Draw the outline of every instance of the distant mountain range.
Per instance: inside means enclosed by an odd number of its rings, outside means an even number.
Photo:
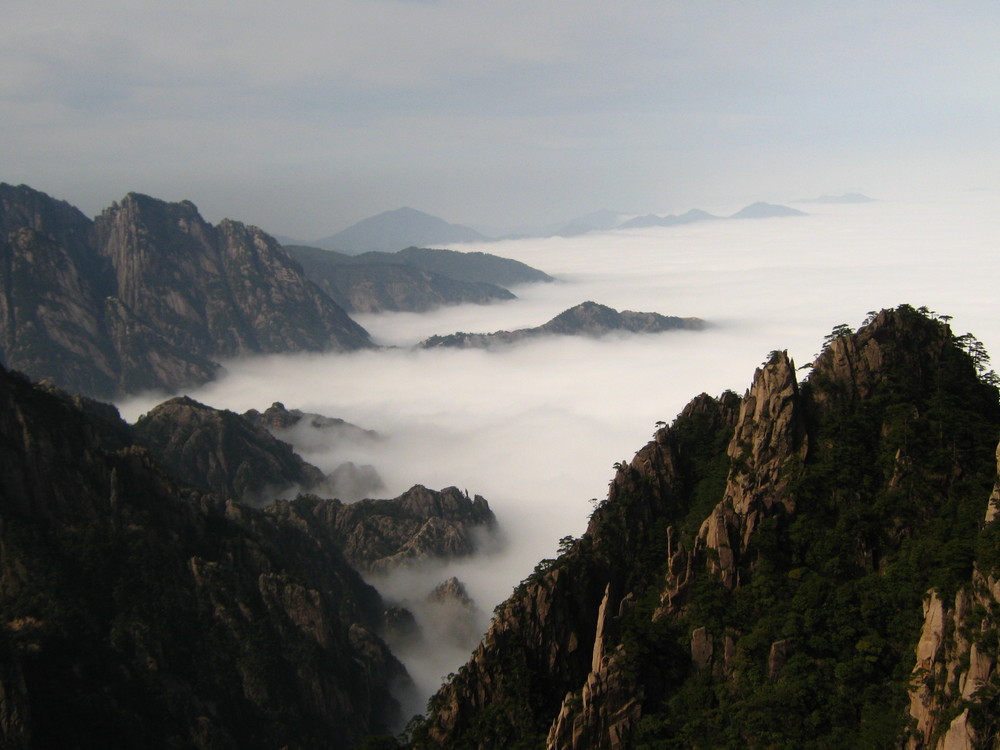
[[[374,348],[367,332],[346,312],[423,311],[442,304],[485,303],[515,297],[502,284],[552,280],[548,275],[519,262],[492,255],[410,247],[394,254],[371,252],[355,257],[310,247],[287,250],[260,229],[227,219],[214,226],[205,221],[191,202],[170,203],[132,192],[92,221],[71,205],[28,187],[0,183],[0,364],[87,396],[110,398],[143,390],[169,390],[209,381],[221,371],[220,360],[254,354]]]
[[[349,255],[356,255],[373,251],[393,251],[410,247],[431,247],[456,243],[483,242],[514,238],[541,237],[573,237],[596,231],[676,225],[725,218],[766,218],[805,215],[802,211],[780,205],[757,202],[728,217],[720,217],[695,208],[680,216],[648,214],[640,216],[604,209],[571,220],[511,233],[488,236],[467,226],[452,224],[443,219],[409,208],[387,211],[359,222],[333,235],[308,242],[302,242],[283,237],[282,244],[316,247]]]

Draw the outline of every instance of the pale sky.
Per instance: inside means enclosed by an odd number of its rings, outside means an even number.
[[[0,181],[28,184],[94,214],[133,189],[169,200],[190,199],[211,222],[227,216],[305,240],[327,235],[368,216],[405,205],[472,226],[554,222],[604,207],[631,213],[674,213],[697,207],[724,213],[756,200],[787,201],[849,190],[889,198],[901,192],[958,191],[997,186],[1000,165],[1000,2],[711,2],[501,2],[366,0],[265,1],[0,0]]]

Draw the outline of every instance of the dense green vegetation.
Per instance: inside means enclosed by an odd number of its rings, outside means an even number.
[[[512,598],[534,596],[532,586],[551,586],[551,571],[590,569],[595,589],[608,584],[629,593],[630,605],[622,608],[617,639],[625,648],[624,674],[642,700],[642,715],[633,739],[636,748],[894,748],[907,730],[907,692],[922,620],[922,600],[934,588],[946,601],[971,584],[974,564],[984,573],[1000,572],[1000,523],[984,524],[985,507],[997,475],[995,453],[1000,431],[1000,405],[995,379],[984,351],[971,336],[953,336],[942,317],[904,305],[885,315],[872,314],[857,335],[846,325],[836,327],[797,396],[809,441],[805,460],[789,462],[779,497],[735,556],[739,585],[726,585],[709,570],[714,551],[696,540],[700,524],[724,496],[728,473],[741,462],[726,455],[738,404],[731,393],[716,401],[702,395],[668,428],[655,436],[666,467],[646,473],[621,465],[609,499],[597,505],[587,535],[571,544],[565,540],[560,558],[543,562]],[[668,569],[667,527],[695,558],[694,576],[665,615],[662,600]],[[541,731],[552,721],[552,706],[524,696],[518,707],[537,722],[524,747],[544,747]],[[692,631],[704,627],[715,650],[700,668],[691,660]],[[459,736],[470,747],[488,747],[492,734],[471,727]],[[991,719],[988,695],[974,707],[970,720],[989,728]],[[988,629],[980,647],[996,653],[997,632]],[[879,351],[867,373],[863,348]],[[854,363],[846,371],[833,360],[849,354]],[[489,663],[490,675],[502,674],[505,665]],[[563,686],[578,692],[582,678]]]

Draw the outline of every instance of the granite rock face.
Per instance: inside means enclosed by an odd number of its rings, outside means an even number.
[[[372,346],[367,333],[334,302],[305,278],[299,265],[269,236],[255,228],[226,219],[216,227],[205,222],[191,202],[168,203],[134,193],[107,209],[93,223],[74,208],[25,186],[0,185],[0,354],[5,364],[36,378],[49,378],[59,386],[102,398],[145,389],[168,389],[209,380],[219,372],[218,359],[261,353],[354,349]]]
[[[629,462],[619,463],[606,500],[597,505],[584,536],[564,546],[559,559],[543,561],[499,608],[485,637],[468,662],[433,696],[427,720],[413,732],[414,748],[463,746],[483,749],[512,743],[552,748],[703,747],[909,746],[913,748],[980,746],[996,737],[997,639],[995,580],[1000,580],[1000,531],[992,515],[1000,409],[996,387],[982,378],[945,323],[904,305],[875,315],[859,332],[842,331],[833,337],[801,384],[785,352],[773,352],[744,396],[698,397]],[[906,680],[916,650],[918,666]]]
[[[479,533],[489,535],[495,530],[496,520],[485,499],[479,496],[472,499],[453,486],[436,492],[417,484],[398,498],[384,500],[368,499],[350,503],[305,496],[277,503],[268,511],[307,524],[317,524],[343,551],[346,558],[359,569],[371,573],[385,573],[397,567],[418,564],[433,559],[446,559],[470,555],[480,549]]]
[[[323,494],[327,488],[327,477],[317,468],[307,463],[287,444],[273,437],[268,431],[229,411],[211,408],[186,397],[177,397],[161,404],[137,420],[134,427],[137,438],[170,472],[191,487],[255,505],[262,505],[290,491],[313,491]]]

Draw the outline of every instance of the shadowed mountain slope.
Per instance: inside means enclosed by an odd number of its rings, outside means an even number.
[[[371,312],[394,311],[423,312],[444,305],[468,303],[482,304],[516,298],[511,292],[495,284],[479,281],[462,281],[449,276],[447,266],[439,273],[411,264],[400,253],[352,256],[321,249],[292,245],[285,248],[302,266],[307,276],[345,309],[352,312]]]

